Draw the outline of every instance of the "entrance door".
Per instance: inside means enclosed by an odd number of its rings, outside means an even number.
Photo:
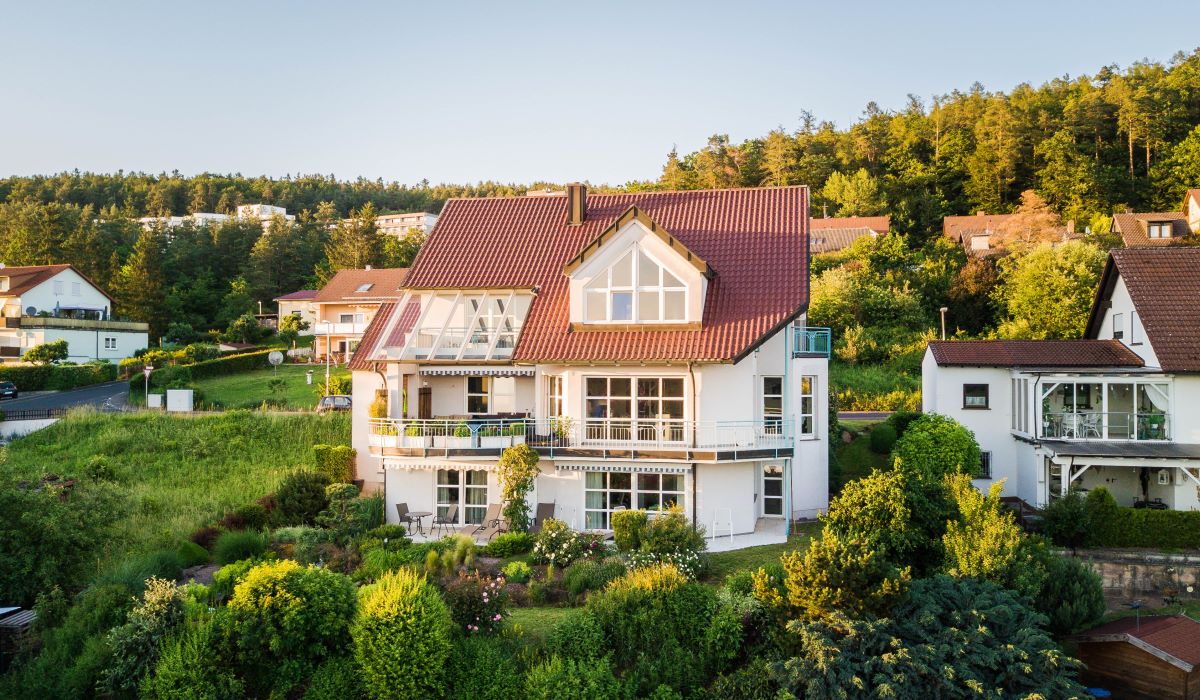
[[[418,402],[418,419],[427,420],[432,418],[432,391],[430,387],[422,387],[419,389]]]
[[[784,505],[783,468],[779,465],[765,465],[763,469],[762,481],[763,491],[762,507],[764,516],[780,517],[784,515]]]

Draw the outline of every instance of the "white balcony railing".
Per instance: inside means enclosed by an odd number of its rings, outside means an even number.
[[[791,449],[794,443],[789,421],[690,421],[667,419],[591,419],[579,421],[562,418],[540,419],[371,419],[370,424],[370,445],[380,448],[440,448],[470,450],[500,449],[523,443],[552,452],[558,449],[672,451],[694,450],[721,451]]]
[[[356,323],[342,323],[336,322],[318,321],[313,327],[313,331],[315,335],[361,335],[365,330],[368,324],[366,322]]]
[[[1142,413],[1081,411],[1077,412],[1048,412],[1042,414],[1041,437],[1049,439],[1078,440],[1117,440],[1160,441],[1169,440],[1169,414],[1157,412]]]

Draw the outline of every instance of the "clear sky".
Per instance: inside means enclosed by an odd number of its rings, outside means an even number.
[[[46,173],[77,168],[95,171],[135,170],[258,174],[319,173],[414,182],[577,180],[614,184],[656,177],[673,144],[683,153],[701,147],[711,133],[728,133],[735,141],[764,134],[777,125],[795,129],[802,109],[847,126],[872,99],[886,109],[901,109],[909,92],[925,98],[978,82],[996,91],[1146,58],[1162,61],[1200,46],[1200,1],[1130,2],[1093,1],[783,2],[519,2],[228,2],[0,0],[0,175]]]

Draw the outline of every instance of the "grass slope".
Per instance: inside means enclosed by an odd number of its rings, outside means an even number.
[[[219,377],[215,377],[194,381],[194,386],[201,394],[203,404],[226,409],[245,408],[258,408],[267,400],[273,405],[292,410],[312,410],[318,398],[318,384],[324,381],[324,365],[284,365],[279,367],[277,376],[287,383],[281,393],[271,393],[267,383],[276,375],[272,369],[257,370]],[[340,377],[349,377],[350,373],[344,369],[335,368],[330,374]],[[311,369],[314,373],[314,382],[311,386],[306,383],[306,372]]]
[[[37,478],[44,474],[77,475],[85,473],[89,461],[99,456],[116,473],[116,479],[129,498],[126,514],[117,525],[117,534],[102,558],[112,562],[128,553],[168,545],[233,508],[251,502],[274,489],[283,476],[297,465],[312,465],[312,444],[349,444],[350,424],[349,416],[271,415],[239,411],[217,416],[182,417],[159,414],[105,414],[81,410],[50,427],[14,442],[0,454],[0,474],[22,478]]]
[[[842,442],[840,437],[833,447],[841,470],[840,482],[830,484],[831,492],[837,494],[845,483],[869,475],[873,469],[886,469],[890,465],[888,455],[877,454],[870,449],[870,429],[879,423],[862,421],[841,421],[842,427],[853,435],[853,440],[849,443]]]

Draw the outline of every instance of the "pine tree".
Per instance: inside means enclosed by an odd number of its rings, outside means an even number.
[[[113,292],[121,313],[134,320],[150,323],[150,339],[158,339],[165,330],[170,319],[165,302],[167,290],[163,271],[165,236],[160,228],[152,227],[144,230],[135,243],[133,253],[121,268],[113,281]]]
[[[379,231],[375,221],[377,214],[373,204],[368,203],[346,220],[340,221],[334,226],[328,242],[325,247],[326,265],[318,274],[323,284],[334,273],[343,269],[360,269],[369,265],[378,267],[382,260],[384,243],[383,236]]]

